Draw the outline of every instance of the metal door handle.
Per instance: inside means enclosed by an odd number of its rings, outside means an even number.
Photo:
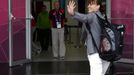
[[[12,19],[15,20],[17,18],[15,17],[14,16],[11,12],[10,16],[11,14],[11,19],[10,20],[12,20]]]

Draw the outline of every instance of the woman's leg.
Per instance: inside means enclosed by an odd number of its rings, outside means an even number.
[[[88,55],[88,59],[90,64],[90,75],[103,75],[102,72],[103,74],[102,64],[102,60],[100,58],[98,53],[93,53],[95,54]]]

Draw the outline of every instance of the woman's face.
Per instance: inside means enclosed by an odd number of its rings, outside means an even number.
[[[91,2],[93,3],[89,3],[88,8],[88,12],[94,12],[98,10],[98,6],[96,2]]]

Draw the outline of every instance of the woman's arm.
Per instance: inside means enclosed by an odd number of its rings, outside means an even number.
[[[77,20],[81,22],[86,23],[88,19],[87,14],[82,14],[77,12],[76,11],[72,17]]]

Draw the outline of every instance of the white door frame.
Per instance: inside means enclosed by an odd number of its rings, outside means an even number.
[[[31,60],[31,49],[32,51],[31,44],[31,18],[32,20],[31,11],[31,0],[26,0],[26,58]]]

